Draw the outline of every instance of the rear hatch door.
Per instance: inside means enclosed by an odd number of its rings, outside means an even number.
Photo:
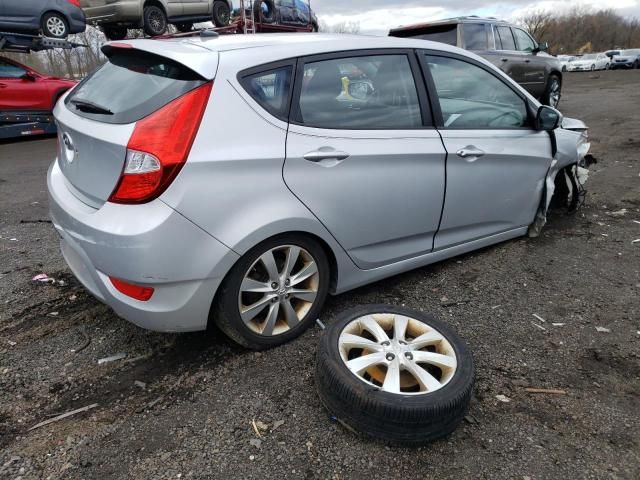
[[[108,59],[107,63],[84,80],[59,103],[54,112],[58,127],[59,142],[58,163],[67,180],[68,187],[81,201],[97,209],[107,201],[117,184],[123,169],[128,142],[134,130],[136,122],[146,117],[170,102],[205,83],[209,76],[214,77],[218,59],[218,53],[182,42],[145,41],[132,43],[110,44],[103,49]],[[152,48],[142,50],[136,47],[150,43]],[[179,61],[181,48],[184,54],[185,64]],[[192,61],[199,73],[190,68],[188,61]],[[160,51],[165,44],[165,56],[154,52]],[[211,65],[204,69],[207,59]]]

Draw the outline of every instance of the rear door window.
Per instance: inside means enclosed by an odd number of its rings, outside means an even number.
[[[463,27],[465,46],[466,50],[487,50],[487,37],[485,24],[471,23],[466,23]]]
[[[496,44],[499,37],[501,47],[499,49],[497,44],[496,46],[497,49],[514,51],[516,50],[515,42],[513,36],[511,32],[511,28],[506,26],[498,26],[495,30],[497,35]]]
[[[272,69],[253,74],[247,75],[241,78],[240,82],[253,99],[272,115],[287,122],[289,106],[289,100],[291,88],[292,71],[293,67],[290,65]]]
[[[107,63],[78,85],[66,99],[65,103],[69,109],[78,115],[106,123],[123,124],[135,122],[149,115],[175,99],[205,83],[205,79],[183,65],[161,56],[131,49],[113,49]]]
[[[299,98],[296,122],[310,127],[330,129],[413,129],[422,127],[422,116],[413,74],[408,57],[402,53],[384,55],[362,56],[341,58],[305,63]]]

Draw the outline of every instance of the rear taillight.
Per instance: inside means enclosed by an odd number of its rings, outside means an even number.
[[[158,197],[170,184],[177,175],[187,159],[202,118],[213,84],[209,82],[178,98],[137,123],[127,146],[127,153],[124,168],[116,188],[109,198],[109,202],[131,204],[145,203]]]
[[[113,277],[109,277],[110,281],[117,290],[125,295],[140,301],[148,301],[154,293],[154,289],[150,287],[145,287],[129,283],[119,279]]]
[[[80,0],[67,0],[68,2],[79,8],[80,8]]]

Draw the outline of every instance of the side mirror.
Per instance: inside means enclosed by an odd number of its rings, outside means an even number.
[[[27,72],[20,77],[22,80],[31,81],[36,81],[36,77],[35,76],[28,72]]]
[[[548,42],[539,42],[535,50],[535,52],[547,51],[549,49],[549,45]]]
[[[551,107],[547,106],[540,106],[537,112],[535,123],[536,130],[552,131],[559,127],[562,121],[562,114],[557,110]]]

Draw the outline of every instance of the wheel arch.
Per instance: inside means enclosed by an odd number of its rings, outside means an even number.
[[[167,14],[167,9],[162,1],[158,0],[146,0],[143,5],[143,9],[149,6],[156,6],[162,9],[166,16]]]

